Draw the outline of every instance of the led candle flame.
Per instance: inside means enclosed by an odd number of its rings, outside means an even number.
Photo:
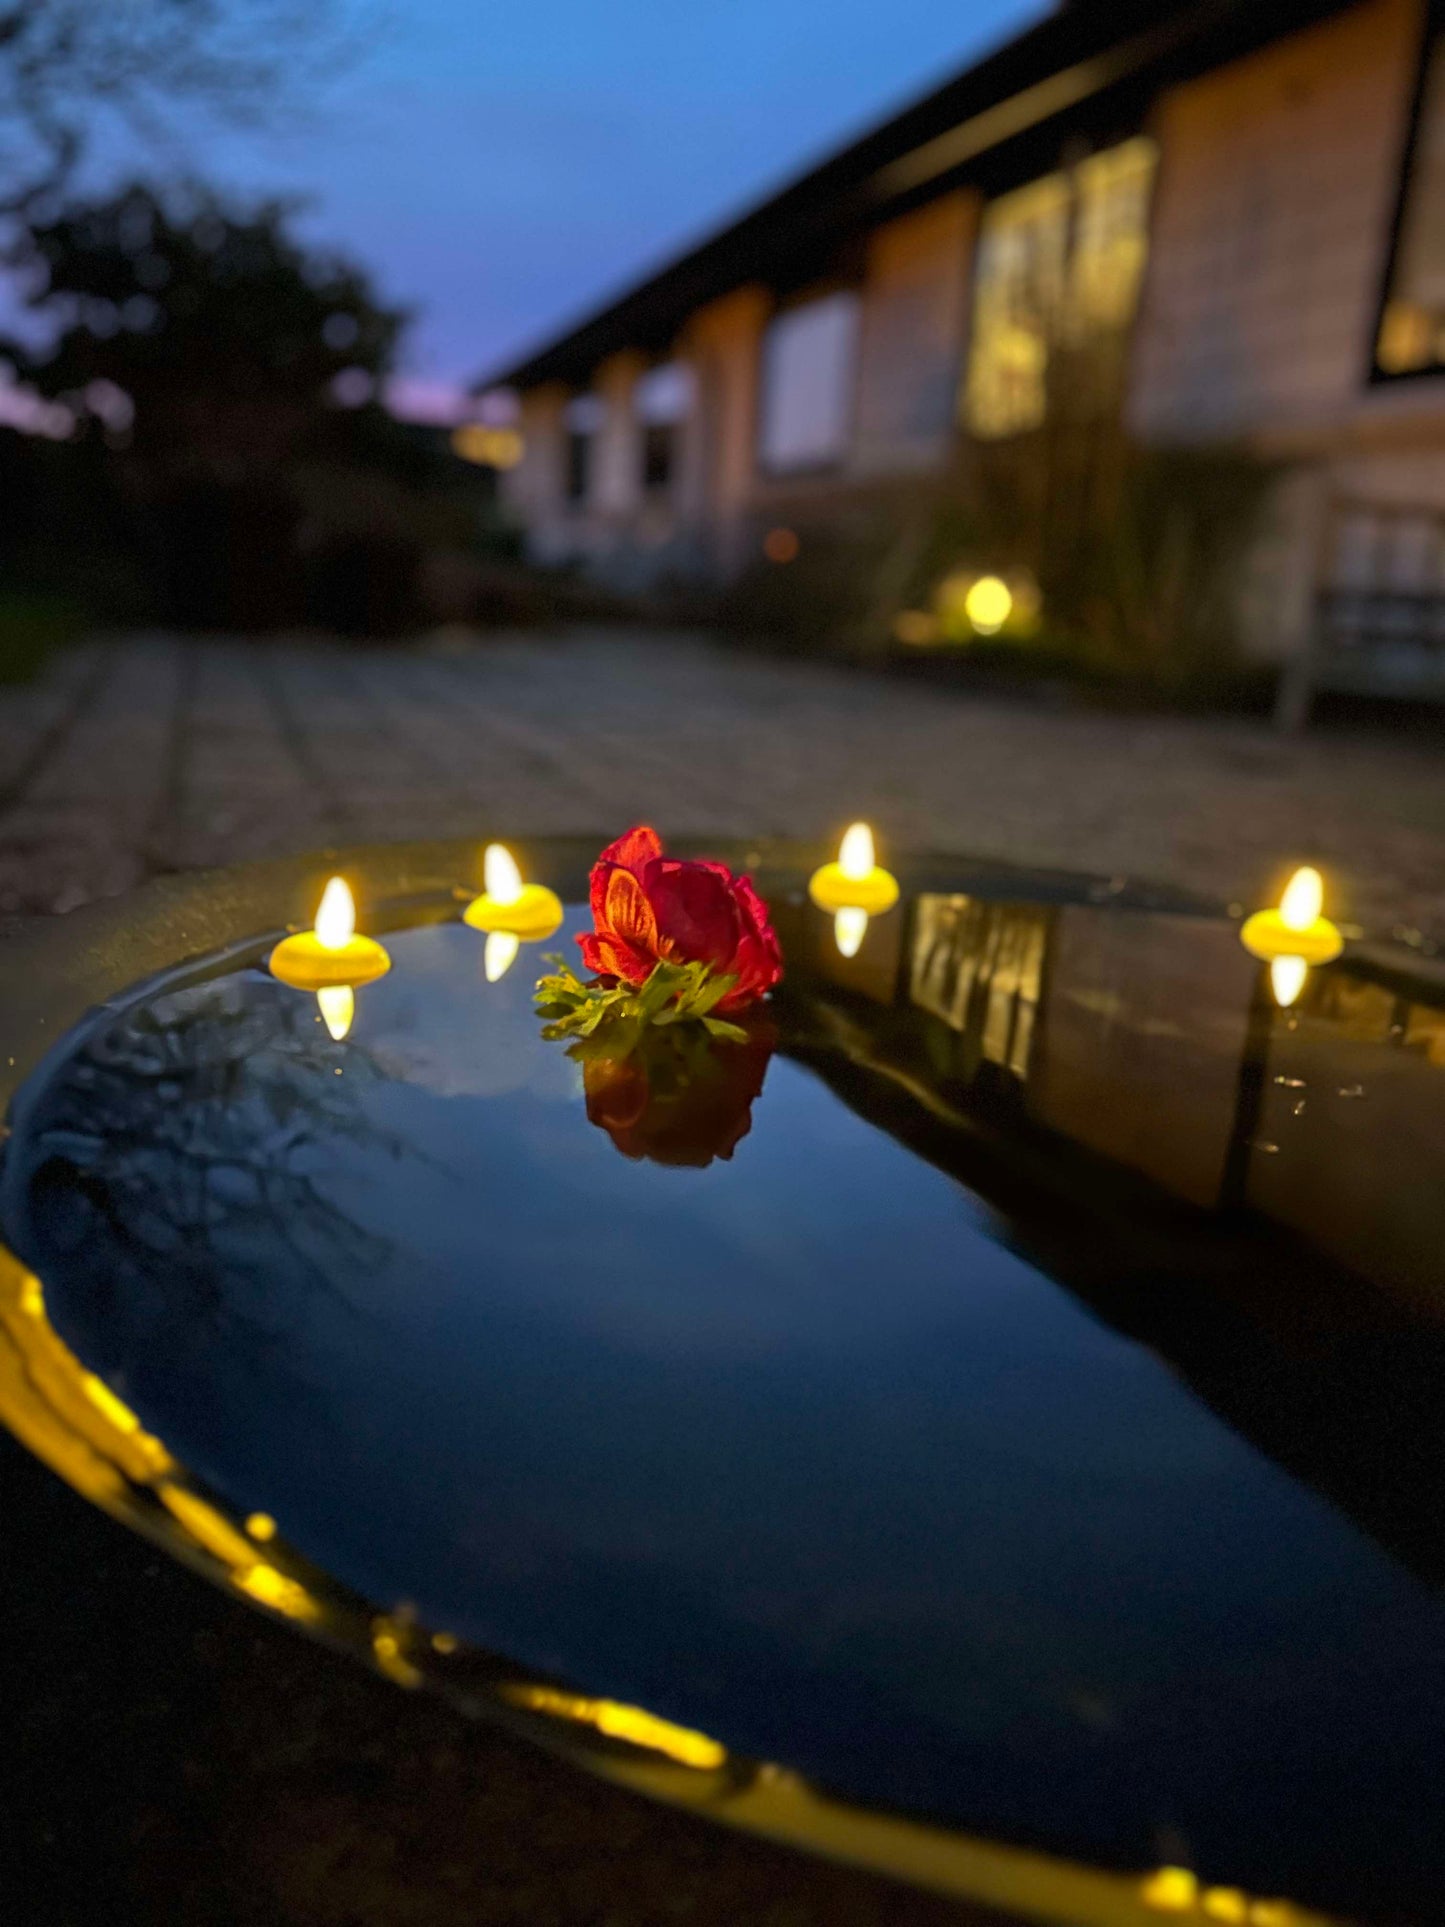
[[[849,827],[841,842],[838,865],[843,877],[852,882],[865,880],[875,868],[875,847],[872,832],[867,823],[859,822]]]
[[[336,875],[328,881],[317,910],[314,929],[295,933],[278,943],[269,957],[269,968],[277,979],[295,988],[317,991],[362,985],[382,976],[390,969],[390,958],[381,944],[355,931],[355,908],[352,894],[344,879]],[[340,1022],[341,1005],[338,999],[329,1013],[324,1004],[321,1012],[334,1036],[333,1020]],[[340,1035],[351,1026],[349,1012]]]
[[[484,853],[484,891],[495,905],[504,908],[515,906],[521,899],[524,887],[520,871],[509,851],[501,844],[489,844]]]
[[[1278,958],[1299,958],[1307,965],[1327,963],[1340,954],[1344,941],[1338,928],[1321,914],[1323,901],[1323,882],[1317,869],[1307,866],[1297,869],[1289,881],[1278,908],[1256,912],[1244,924],[1239,935],[1243,946],[1254,956],[1269,963]]]
[[[467,905],[462,919],[471,926],[489,933],[506,933],[519,940],[541,940],[553,934],[562,922],[563,907],[555,893],[542,885],[524,883],[514,858],[504,846],[495,843],[487,845],[483,860],[484,892]],[[509,967],[512,956],[498,966],[497,978]]]
[[[809,882],[809,894],[818,908],[835,913],[852,909],[870,915],[882,914],[893,906],[899,895],[897,880],[885,869],[877,866],[872,833],[867,823],[852,824],[843,837],[837,861],[824,865],[814,873]],[[863,932],[859,929],[856,940],[861,944]]]
[[[316,914],[315,935],[318,943],[323,949],[334,952],[342,951],[353,939],[355,932],[355,905],[350,889],[341,876],[333,876],[326,885]]]
[[[1323,883],[1319,871],[1306,865],[1297,870],[1291,878],[1282,896],[1279,911],[1280,920],[1289,930],[1297,932],[1306,930],[1320,918],[1323,902]]]

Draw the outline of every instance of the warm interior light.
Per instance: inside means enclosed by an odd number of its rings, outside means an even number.
[[[352,986],[343,984],[319,987],[316,994],[321,1016],[332,1039],[339,1042],[347,1036],[353,1023],[355,1011],[355,998]]]
[[[522,896],[523,884],[519,868],[508,850],[502,845],[494,843],[487,846],[484,855],[484,889],[494,904],[505,907],[517,903]]]
[[[981,634],[993,634],[998,632],[1011,614],[1013,606],[1013,595],[1005,582],[997,576],[986,575],[981,577],[970,587],[964,601],[964,612],[973,628]]]
[[[1298,869],[1291,878],[1282,896],[1280,907],[1280,919],[1289,930],[1299,931],[1307,930],[1321,915],[1323,900],[1323,886],[1320,874],[1316,869],[1306,866]]]
[[[869,919],[867,911],[850,906],[839,909],[835,914],[834,933],[837,949],[843,958],[851,958],[857,955],[863,941]]]
[[[495,983],[505,975],[517,957],[520,947],[520,939],[514,932],[497,930],[487,935],[484,951],[484,972],[487,983]]]
[[[869,825],[860,822],[852,825],[842,839],[839,857],[839,868],[848,881],[859,881],[869,876],[875,866],[874,840]]]
[[[355,931],[355,907],[351,892],[343,878],[334,875],[327,883],[316,914],[315,932],[318,943],[326,950],[342,950],[351,940]]]
[[[1295,956],[1280,956],[1270,962],[1271,986],[1276,1003],[1281,1008],[1287,1008],[1294,1004],[1303,988],[1309,969],[1308,962],[1303,958]]]

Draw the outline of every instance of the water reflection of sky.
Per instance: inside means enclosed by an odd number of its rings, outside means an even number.
[[[361,994],[353,1039],[324,1053],[368,1128],[321,1138],[296,1155],[334,1208],[369,1235],[375,1258],[287,1307],[284,1349],[241,1359],[220,1342],[168,1350],[166,1322],[74,1292],[54,1254],[34,1253],[57,1326],[84,1359],[103,1341],[116,1387],[177,1454],[242,1509],[264,1508],[299,1549],[383,1606],[410,1600],[424,1620],[860,1792],[1147,1863],[1160,1828],[1277,1869],[1279,1832],[1306,1796],[1329,1814],[1330,1853],[1362,1852],[1390,1802],[1395,1830],[1415,1825],[1445,1642],[1436,1605],[1350,1524],[1220,1423],[1151,1352],[1120,1337],[1008,1248],[989,1208],[850,1110],[809,1070],[776,1055],[735,1158],[693,1171],[626,1160],[585,1115],[577,1066],[537,1033],[530,957],[489,987],[474,934],[452,926],[393,935],[394,974]],[[214,1271],[219,1293],[293,1292],[295,1272],[239,1246]],[[1364,1743],[1377,1748],[1367,1797],[1350,1770]],[[263,1050],[245,1060],[245,1080],[265,1078]]]

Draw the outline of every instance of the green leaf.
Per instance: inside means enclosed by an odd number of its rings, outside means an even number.
[[[741,1042],[747,1042],[748,1033],[745,1029],[724,1019],[704,1015],[701,1021],[708,1033],[718,1038]]]
[[[640,987],[625,983],[583,983],[560,953],[544,958],[557,969],[537,980],[534,991],[537,1011],[545,1023],[544,1037],[589,1040],[605,1026],[608,1044],[614,1055],[624,1055],[636,1048],[648,1027],[673,1027],[695,1022],[716,1038],[744,1039],[745,1031],[711,1014],[736,986],[736,977],[717,974],[704,962],[676,963],[660,960]]]

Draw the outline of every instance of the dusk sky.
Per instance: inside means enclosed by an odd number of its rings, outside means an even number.
[[[238,188],[303,190],[313,198],[307,229],[370,264],[385,296],[419,310],[408,362],[417,384],[462,384],[580,313],[1045,10],[1036,0],[892,0],[885,6],[818,0],[733,0],[709,8],[665,0],[550,0],[548,5],[449,0],[398,3],[362,58],[299,125],[272,126],[262,136],[227,133],[197,137],[189,158],[199,171]]]

